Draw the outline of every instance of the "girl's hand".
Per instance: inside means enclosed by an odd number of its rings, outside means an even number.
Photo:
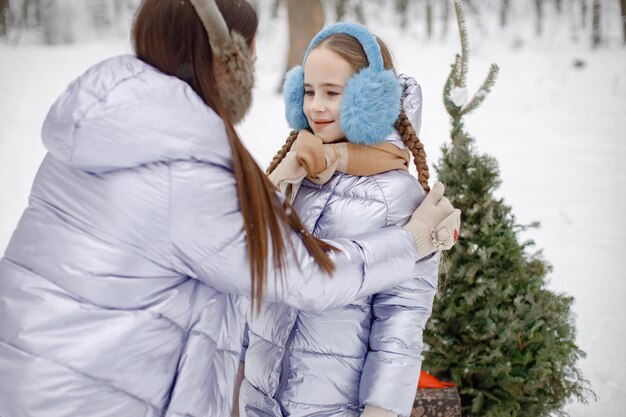
[[[437,182],[420,205],[415,211],[410,220],[404,227],[414,238],[419,259],[429,255],[434,252],[442,250],[449,250],[455,243],[459,235],[461,210],[454,208],[447,198],[443,196],[444,186],[441,182]]]

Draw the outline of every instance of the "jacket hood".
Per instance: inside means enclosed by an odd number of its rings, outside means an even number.
[[[92,172],[102,172],[134,167],[150,163],[192,159],[230,165],[231,153],[223,121],[193,90],[187,83],[175,77],[166,75],[130,54],[107,60],[97,64],[71,83],[52,106],[45,120],[42,131],[43,142],[49,153],[62,162]]]
[[[412,77],[405,74],[400,74],[398,77],[402,84],[403,89],[402,100],[403,109],[415,131],[419,138],[421,126],[422,116],[422,92],[421,87],[414,77]],[[392,143],[402,150],[406,148],[398,132],[395,130],[385,138],[385,141]]]

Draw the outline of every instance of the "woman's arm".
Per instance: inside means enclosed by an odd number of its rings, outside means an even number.
[[[250,295],[250,272],[243,220],[239,208],[235,177],[229,168],[215,164],[184,161],[170,165],[170,223],[169,239],[171,243],[173,268],[181,273],[202,281],[219,291]],[[399,227],[393,226],[374,233],[351,238],[329,241],[341,251],[331,253],[331,259],[336,263],[336,279],[325,274],[310,255],[295,231],[289,230],[285,232],[293,244],[293,248],[287,243],[284,276],[279,276],[270,251],[267,262],[268,274],[263,298],[268,301],[281,301],[304,311],[318,311],[347,304],[359,298],[390,288],[415,275],[417,257],[414,240],[411,234]]]

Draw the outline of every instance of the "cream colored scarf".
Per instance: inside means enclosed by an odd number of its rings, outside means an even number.
[[[367,146],[344,142],[328,144],[324,144],[320,138],[307,131],[303,130],[299,134],[290,151],[276,168],[269,176],[270,181],[275,184],[286,197],[289,204],[293,202],[302,182],[306,178],[317,184],[325,184],[333,175],[337,171],[356,176],[369,176],[396,169],[408,170],[410,155],[408,149],[400,149],[391,143],[385,143]]]

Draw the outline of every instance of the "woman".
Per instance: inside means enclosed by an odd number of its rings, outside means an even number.
[[[117,57],[96,65],[70,85],[52,107],[43,126],[43,139],[48,151],[35,180],[28,206],[0,264],[0,417],[113,416],[229,416],[236,369],[240,353],[246,298],[280,300],[306,310],[321,310],[397,284],[413,270],[418,253],[395,255],[399,248],[415,244],[412,235],[397,226],[372,235],[324,242],[304,233],[296,215],[286,210],[273,188],[238,139],[233,126],[246,113],[250,102],[257,17],[246,1],[215,1],[143,0],[132,29],[136,56]],[[444,215],[452,210],[444,199],[438,208]],[[343,274],[341,281],[328,278],[333,269]],[[414,220],[420,224],[427,218],[417,213]]]

